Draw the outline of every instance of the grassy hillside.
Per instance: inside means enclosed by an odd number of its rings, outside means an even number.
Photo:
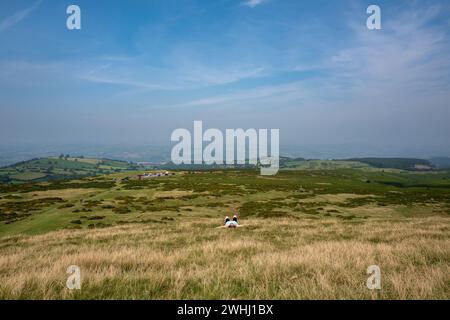
[[[368,171],[382,171],[399,172],[400,170],[417,171],[430,171],[436,168],[429,160],[406,158],[359,158],[344,160],[323,160],[298,158],[280,157],[279,162],[280,169],[295,170],[325,170],[348,169],[358,169]],[[170,162],[159,166],[160,169],[175,170],[229,169],[232,168],[246,169],[251,169],[257,166],[247,164],[243,165],[231,165],[177,165]]]
[[[355,158],[353,159],[349,159],[346,161],[355,161],[366,164],[373,167],[380,168],[389,168],[405,170],[431,170],[433,167],[432,163],[428,160],[421,159],[407,158]]]
[[[313,159],[309,160],[301,158],[296,159],[284,158],[280,162],[280,168],[300,170],[325,170],[348,169],[358,169],[368,171],[382,171],[399,172],[399,170],[416,171],[430,171],[436,168],[444,169],[446,166],[435,166],[434,163],[428,160],[408,158],[356,158],[344,160],[315,160]],[[438,163],[446,163],[442,161]]]
[[[0,298],[91,298],[104,299],[117,298],[158,299],[165,298],[188,299],[192,298],[295,299],[350,299],[354,298],[395,299],[421,298],[450,299],[450,246],[450,172],[428,173],[367,171],[351,169],[333,170],[286,170],[273,177],[262,177],[257,170],[178,171],[175,175],[144,180],[121,180],[139,172],[117,173],[78,180],[0,186]],[[382,291],[369,291],[365,286],[367,266],[378,264],[383,274]],[[74,264],[80,266],[83,280],[82,291],[70,291],[65,288],[67,266]],[[243,228],[235,230],[216,229],[225,215],[231,215],[237,207]]]
[[[361,162],[355,161],[348,161],[326,160],[317,160],[295,159],[291,159],[293,160],[288,160],[282,163],[280,167],[284,169],[307,170],[325,170],[348,169],[362,169],[366,170],[371,168],[371,166],[367,164]]]
[[[94,175],[125,171],[130,170],[135,170],[139,168],[138,166],[127,162],[105,159],[84,158],[62,157],[48,157],[46,158],[40,158],[18,163],[7,167],[0,168],[0,183],[15,183],[34,182],[54,180],[65,179],[71,179]]]

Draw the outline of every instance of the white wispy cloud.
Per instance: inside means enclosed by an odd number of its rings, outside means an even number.
[[[248,7],[253,8],[259,5],[260,5],[266,1],[267,0],[248,0],[242,3],[242,4]]]
[[[395,21],[386,21],[384,31],[370,31],[356,25],[352,26],[355,33],[355,43],[351,46],[336,53],[326,64],[333,76],[333,81],[341,83],[348,88],[366,94],[368,90],[373,93],[377,92],[385,96],[389,94],[397,96],[401,93],[412,96],[423,93],[428,90],[448,84],[448,75],[450,71],[450,63],[448,59],[450,52],[450,47],[448,43],[448,32],[445,28],[433,25],[433,21],[439,17],[442,8],[432,6],[425,9],[404,11]]]
[[[370,31],[357,24],[350,26],[355,40],[346,48],[333,52],[322,62],[318,61],[313,65],[298,64],[292,71],[322,70],[325,74],[304,81],[281,85],[276,85],[230,92],[187,102],[183,106],[223,105],[234,102],[264,99],[274,96],[292,101],[299,97],[313,105],[325,103],[355,105],[365,100],[374,101],[382,97],[389,100],[391,104],[407,105],[406,98],[412,105],[419,106],[414,100],[421,96],[438,97],[448,85],[450,70],[450,62],[448,58],[450,51],[447,34],[448,30],[441,26],[436,26],[432,24],[442,11],[439,7],[430,7],[422,11],[409,10],[399,14],[397,20],[386,22],[383,31]]]
[[[82,80],[98,83],[117,85],[122,85],[137,91],[135,92],[157,91],[190,90],[230,84],[238,82],[242,80],[255,78],[265,76],[265,71],[263,67],[247,68],[235,66],[226,66],[218,67],[190,62],[186,64],[180,61],[178,66],[174,67],[159,68],[147,65],[144,61],[137,59],[124,60],[110,59],[103,59],[104,63],[89,70],[79,75]]]
[[[175,90],[179,90],[183,88],[172,86],[167,86],[155,84],[151,82],[139,81],[132,80],[128,79],[122,79],[118,77],[110,77],[92,74],[88,74],[88,75],[84,77],[80,77],[81,79],[86,80],[92,82],[105,84],[120,85],[137,89],[143,89],[138,92],[151,91],[156,91]]]
[[[233,92],[229,94],[218,96],[214,96],[206,98],[190,101],[182,105],[184,106],[203,106],[220,104],[233,102],[236,101],[252,100],[265,98],[282,94],[284,95],[290,93],[299,93],[302,87],[302,82],[293,82],[285,84],[277,85],[273,85],[256,88],[249,90],[244,90]]]
[[[31,6],[27,8],[17,12],[0,22],[0,32],[2,32],[6,30],[15,25],[23,20],[33,11],[42,3],[42,0],[39,0],[36,2]]]

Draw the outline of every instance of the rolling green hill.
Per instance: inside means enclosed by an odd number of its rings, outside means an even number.
[[[142,170],[146,168],[136,164],[118,160],[76,157],[70,157],[61,155],[60,157],[51,157],[37,158],[22,162],[9,166],[0,168],[0,183],[10,183],[14,184],[18,183],[37,182],[56,180],[64,180],[96,175],[114,173],[133,170]],[[298,158],[280,157],[280,169],[289,170],[325,170],[348,169],[359,169],[367,171],[377,171],[381,170],[394,171],[404,170],[425,171],[435,169],[435,166],[428,160],[404,158],[358,158],[343,160],[309,160],[302,158]],[[249,165],[236,165],[232,166],[222,165],[201,165],[191,166],[185,165],[177,166],[170,163],[158,166],[154,166],[154,169],[179,170],[223,169],[229,167],[233,167],[238,169],[251,168],[255,166]]]
[[[13,183],[38,182],[54,180],[72,179],[101,174],[105,174],[139,169],[141,167],[129,162],[106,159],[102,159],[78,157],[48,157],[32,159],[28,161],[20,162],[10,166],[0,168],[0,183]]]
[[[378,168],[388,168],[406,170],[429,170],[433,169],[433,165],[428,160],[411,158],[355,158],[349,159],[344,161],[355,161],[367,164],[370,166]]]
[[[283,157],[285,158],[280,158],[280,168],[284,169],[307,170],[325,170],[348,169],[359,169],[373,171],[391,171],[393,172],[401,170],[412,171],[428,171],[436,169],[444,169],[448,167],[443,164],[447,164],[447,162],[441,160],[442,165],[438,166],[432,161],[423,159],[407,158],[355,158],[339,160],[320,160],[310,159],[310,160],[301,158],[293,159]]]
[[[309,160],[298,158],[300,159],[291,159],[283,161],[284,162],[280,161],[280,168],[284,169],[305,170],[325,170],[348,169],[366,169],[371,168],[370,165],[361,162],[355,161],[349,161],[327,160]]]

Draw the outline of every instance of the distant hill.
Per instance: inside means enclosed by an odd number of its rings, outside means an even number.
[[[280,168],[284,169],[307,170],[325,170],[348,169],[364,169],[371,167],[367,164],[356,161],[351,161],[329,160],[318,160],[312,159],[308,160],[300,158],[287,160],[280,162]]]
[[[357,158],[341,160],[325,160],[298,158],[293,158],[282,156],[280,156],[279,163],[280,169],[291,170],[326,170],[349,169],[375,170],[386,169],[400,170],[421,171],[428,171],[435,168],[430,161],[421,159],[405,158]],[[154,167],[155,168],[170,170],[192,170],[215,169],[238,168],[253,168],[256,166],[248,164],[248,159],[245,165],[215,165],[208,165],[204,164],[200,165],[176,165],[170,162]]]
[[[249,164],[249,159],[245,159],[246,164],[237,164],[236,161],[233,165],[227,164],[223,164],[219,165],[215,164],[210,165],[208,164],[197,164],[195,165],[191,164],[187,164],[176,165],[171,161],[165,163],[160,165],[152,165],[147,167],[155,169],[174,170],[199,170],[220,169],[235,168],[239,169],[246,168],[253,168],[258,167],[253,164]],[[285,168],[289,166],[295,165],[295,163],[305,161],[305,158],[291,158],[283,156],[279,156],[279,164],[280,168]]]
[[[301,158],[294,159],[288,158],[280,159],[280,168],[286,169],[307,170],[325,170],[348,169],[357,169],[370,170],[389,169],[415,171],[428,171],[436,169],[445,169],[450,168],[450,158],[436,158],[429,160],[410,158],[378,158],[373,157],[369,158],[356,158],[332,160],[321,160],[311,159],[309,160]]]
[[[429,160],[437,169],[446,169],[450,168],[450,157],[436,157]]]
[[[137,170],[142,168],[136,164],[123,161],[104,159],[77,157],[53,157],[37,158],[17,163],[13,165],[0,168],[0,183],[13,183],[38,182],[54,180],[71,179],[88,176],[133,170]]]
[[[377,168],[388,168],[406,170],[433,170],[433,165],[429,160],[410,158],[354,158],[350,159],[347,159],[343,161],[352,161],[364,163]]]
[[[61,157],[50,157],[38,158],[17,163],[13,165],[0,168],[0,183],[14,183],[39,182],[55,180],[63,180],[79,178],[96,175],[136,170],[158,169],[175,170],[194,170],[211,169],[240,168],[254,168],[254,165],[204,165],[174,165],[171,161],[161,165],[155,164],[150,166],[146,165],[141,165],[129,162],[117,160],[77,157],[59,156]],[[343,160],[309,160],[302,158],[298,158],[280,157],[280,169],[303,170],[321,170],[354,169],[372,170],[377,169],[394,169],[420,171],[426,171],[436,169],[445,169],[450,168],[450,158],[435,158],[430,161],[428,160],[408,158],[355,158]]]

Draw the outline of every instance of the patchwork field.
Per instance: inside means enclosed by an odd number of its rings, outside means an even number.
[[[5,167],[0,167],[0,183],[11,183],[15,184],[19,183],[42,182],[53,180],[70,179],[78,179],[83,177],[116,172],[121,172],[140,169],[140,166],[128,162],[115,160],[65,156],[61,155],[60,157],[54,157],[38,158],[27,161],[21,162]]]
[[[119,173],[77,180],[0,186],[0,299],[192,299],[450,299],[450,171],[426,173],[342,168],[325,170],[284,170],[274,177],[263,177],[255,170],[178,171],[175,175],[141,180],[123,180],[140,172]],[[82,289],[72,291],[66,288],[66,270],[72,264],[81,268]],[[368,290],[366,268],[371,265],[378,265],[382,271],[381,290]],[[239,212],[240,222],[244,227],[237,229],[218,229],[225,215],[232,215],[236,207]]]

